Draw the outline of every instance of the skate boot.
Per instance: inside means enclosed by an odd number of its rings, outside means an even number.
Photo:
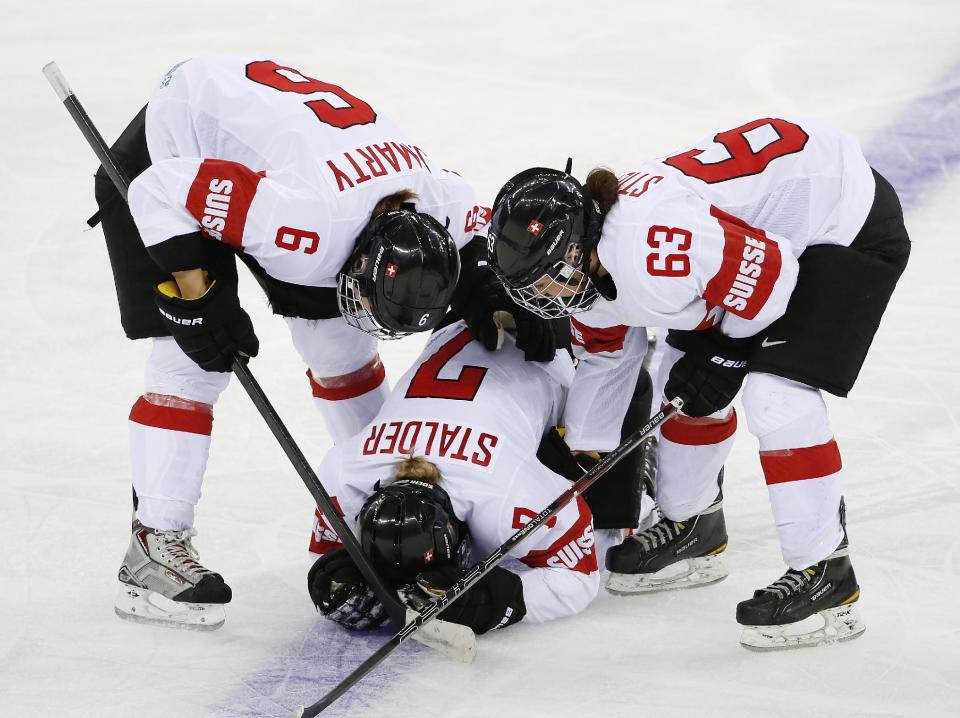
[[[744,626],[740,642],[746,648],[759,651],[785,649],[828,644],[855,638],[865,632],[865,625],[860,619],[855,604],[861,594],[848,554],[846,537],[836,551],[826,559],[803,570],[790,569],[780,578],[765,588],[757,590],[752,598],[738,604],[736,614],[737,622]]]
[[[621,544],[610,549],[606,556],[606,568],[611,572],[605,585],[608,591],[615,594],[632,594],[686,588],[717,582],[728,575],[720,555],[727,547],[727,535],[722,508],[722,490],[714,503],[701,514],[682,521],[675,521],[665,518],[652,526],[629,537]]]
[[[119,572],[119,591],[115,606],[116,615],[127,620],[200,630],[213,630],[223,625],[225,617],[223,605],[230,602],[233,593],[221,576],[198,564],[198,555],[190,539],[196,532],[192,529],[180,531],[159,531],[144,526],[135,519],[130,544]]]

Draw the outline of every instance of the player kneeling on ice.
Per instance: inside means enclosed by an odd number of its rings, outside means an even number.
[[[666,423],[661,434],[657,499],[665,519],[606,554],[610,591],[632,593],[697,585],[725,577],[720,555],[728,545],[719,484],[737,425],[732,403],[746,377],[743,404],[749,429],[757,438],[787,573],[737,606],[743,646],[762,649],[810,645],[855,637],[865,629],[853,606],[861,593],[848,554],[843,497],[843,469],[820,390],[845,397],[854,383],[911,249],[898,199],[891,185],[868,165],[855,139],[818,120],[761,118],[703,140],[689,148],[616,177],[609,170],[593,170],[583,186],[567,172],[534,167],[516,175],[499,192],[489,233],[492,265],[517,303],[546,317],[571,316],[579,364],[565,410],[568,445],[578,451],[611,449],[616,443],[615,422],[623,413],[624,388],[645,353],[647,326],[667,327],[669,347],[661,364],[664,398],[682,397],[684,414]],[[825,620],[819,628],[800,623],[816,613]]]
[[[121,323],[129,339],[151,338],[153,346],[146,367],[146,388],[129,413],[136,518],[120,577],[116,611],[123,618],[205,628],[218,628],[233,593],[222,577],[201,565],[190,538],[209,451],[215,403],[227,385],[234,355],[257,356],[260,343],[238,297],[237,257],[245,263],[264,290],[274,312],[285,318],[295,347],[308,368],[309,385],[334,441],[352,435],[374,417],[388,390],[376,342],[436,328],[451,302],[468,307],[472,324],[492,335],[492,314],[498,304],[497,283],[478,269],[475,233],[485,225],[489,211],[477,205],[472,187],[455,173],[446,171],[376,108],[338,86],[307,76],[290,65],[258,56],[196,57],[173,67],[162,77],[149,101],[112,148],[115,158],[130,177],[129,210],[102,168],[94,185],[119,298]],[[530,359],[552,359],[555,347],[539,319],[528,314],[522,322],[524,344]],[[458,248],[467,254],[463,273]]]
[[[568,480],[547,468],[535,457],[543,436],[555,425],[573,369],[569,354],[561,352],[551,364],[526,363],[509,335],[501,352],[489,352],[459,320],[436,332],[413,367],[401,379],[374,420],[357,435],[338,443],[325,457],[317,474],[350,523],[355,520],[360,543],[377,570],[395,585],[413,608],[442,593],[466,573],[472,548],[475,561],[489,554],[570,486]],[[599,558],[607,546],[619,540],[620,532],[595,531],[589,506],[579,496],[511,552],[512,565],[496,567],[439,616],[443,620],[468,626],[478,634],[521,621],[543,622],[582,611],[598,593],[600,582]],[[327,617],[352,629],[374,628],[387,620],[386,613],[319,512],[310,550],[321,555],[309,573],[309,592],[316,606]]]

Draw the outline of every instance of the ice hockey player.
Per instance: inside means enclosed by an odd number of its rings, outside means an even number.
[[[753,120],[615,177],[609,170],[593,170],[583,186],[569,173],[534,167],[510,179],[498,195],[489,232],[491,262],[516,302],[546,317],[570,316],[580,361],[566,408],[567,441],[573,450],[610,450],[617,440],[610,426],[623,412],[623,386],[645,349],[645,326],[669,328],[660,384],[666,397],[681,396],[684,414],[665,425],[662,434],[657,500],[666,519],[608,552],[609,589],[619,593],[642,592],[714,582],[727,574],[719,556],[727,544],[720,481],[737,425],[732,403],[747,376],[742,402],[749,429],[760,441],[760,457],[787,572],[736,607],[744,646],[761,649],[810,645],[855,637],[865,629],[853,606],[861,593],[848,554],[843,495],[843,469],[821,391],[845,397],[853,386],[910,250],[899,201],[890,183],[870,168],[855,139],[819,120],[771,117]]]
[[[190,541],[210,444],[214,405],[228,382],[233,354],[256,356],[259,344],[250,320],[238,301],[236,256],[246,264],[264,290],[275,313],[285,318],[296,349],[306,364],[313,396],[334,441],[355,433],[375,416],[388,390],[376,342],[436,327],[454,295],[460,264],[458,253],[488,221],[489,211],[477,204],[472,188],[456,174],[445,170],[376,108],[341,87],[314,78],[285,63],[261,56],[192,58],[173,67],[161,79],[149,101],[112,148],[130,177],[129,210],[102,169],[96,176],[96,195],[115,279],[123,328],[130,339],[152,338],[144,394],[134,403],[129,419],[136,515],[128,550],[121,569],[117,613],[126,618],[210,629],[221,626],[232,591],[220,575],[202,566]],[[477,327],[492,331],[491,288],[474,297],[467,283],[456,289]],[[539,331],[540,320],[522,323],[527,351],[533,359],[553,357],[552,335]]]
[[[463,575],[472,551],[474,562],[489,554],[570,486],[567,479],[550,470],[535,457],[542,438],[555,425],[573,369],[569,353],[560,351],[552,364],[526,363],[509,334],[500,352],[490,352],[474,339],[463,322],[457,321],[435,332],[418,360],[401,379],[374,420],[354,436],[328,451],[317,474],[335,500],[350,525],[355,520],[359,541],[376,569],[414,605],[444,592]],[[600,559],[606,546],[618,544],[621,531],[595,531],[590,508],[579,496],[512,552],[510,566],[498,566],[441,614],[443,620],[468,626],[478,634],[522,621],[541,622],[581,612],[597,594],[600,584]],[[308,585],[311,598],[324,616],[352,629],[372,628],[387,620],[385,612],[323,516],[319,514],[311,550],[321,556],[310,570]]]

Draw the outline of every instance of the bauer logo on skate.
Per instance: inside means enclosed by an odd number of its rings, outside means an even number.
[[[367,456],[377,454],[395,455],[408,457],[414,454],[432,458],[443,458],[466,462],[477,466],[488,467],[496,456],[495,449],[500,441],[496,435],[459,425],[433,421],[397,421],[373,425],[369,435],[363,445],[362,453]]]

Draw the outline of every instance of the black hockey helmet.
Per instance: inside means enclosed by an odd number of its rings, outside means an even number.
[[[553,319],[588,310],[599,295],[590,273],[590,259],[599,239],[602,219],[599,207],[585,187],[567,172],[544,168],[531,168],[516,175],[503,186],[495,200],[488,241],[491,266],[514,301],[542,317]],[[564,296],[558,296],[562,288]]]
[[[362,548],[377,570],[387,579],[394,582],[409,581],[428,566],[450,564],[464,568],[469,557],[470,545],[466,524],[456,517],[449,497],[445,490],[433,483],[414,479],[400,479],[378,489],[363,505],[357,517],[357,524]]]
[[[447,309],[458,280],[460,263],[457,247],[447,229],[431,215],[417,212],[413,204],[404,204],[400,209],[387,211],[371,219],[358,239],[354,250],[338,276],[338,305],[346,323],[381,339],[396,339],[415,332],[431,330],[437,326]]]

